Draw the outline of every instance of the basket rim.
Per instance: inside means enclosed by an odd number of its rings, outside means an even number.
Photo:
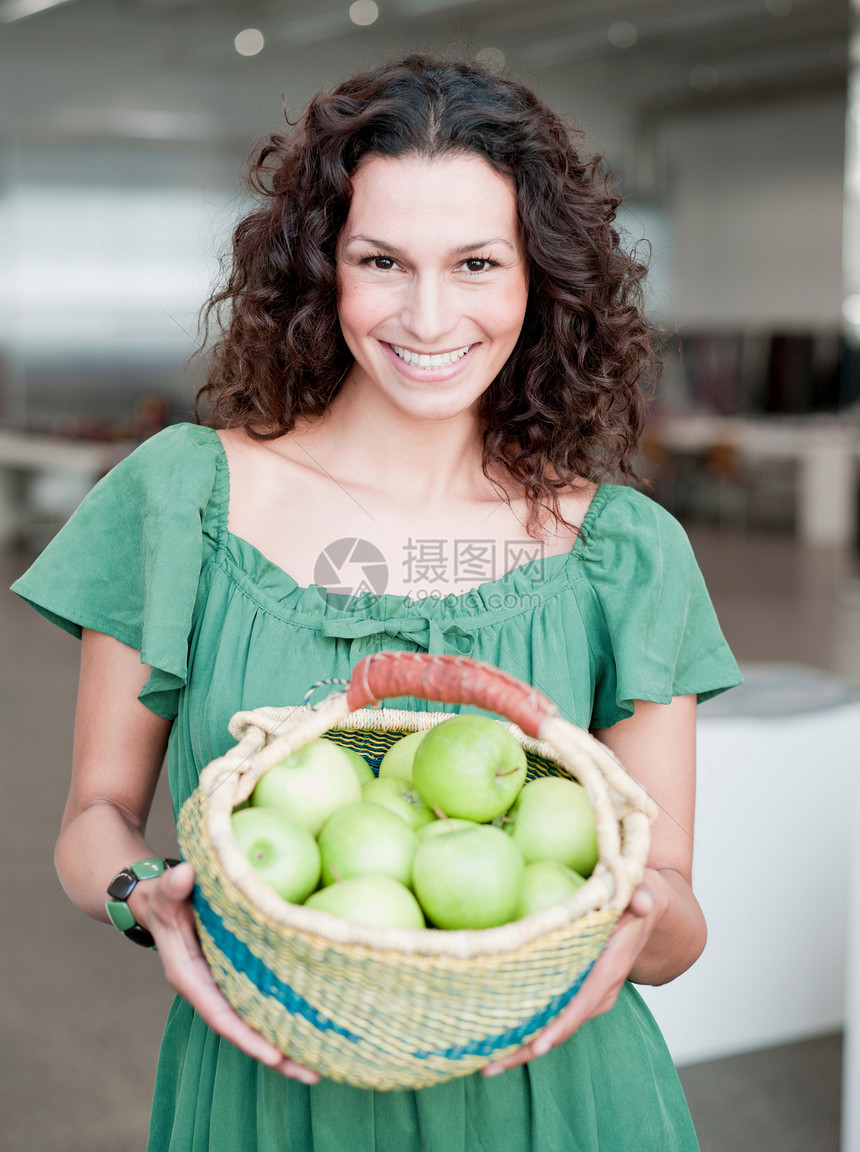
[[[512,721],[499,720],[527,751],[551,760],[569,776],[578,778],[614,829],[603,829],[601,858],[591,876],[570,897],[532,915],[492,928],[465,930],[382,928],[344,920],[323,911],[285,901],[262,879],[238,847],[230,825],[233,807],[248,795],[266,768],[315,737],[334,729],[372,729],[410,731],[432,727],[457,713],[365,708],[350,713],[343,693],[334,694],[315,706],[266,707],[235,714],[229,728],[238,741],[234,748],[205,768],[197,788],[185,802],[179,825],[194,814],[231,888],[253,907],[255,913],[281,928],[325,938],[334,945],[352,945],[380,951],[465,958],[486,954],[513,952],[536,939],[574,924],[590,913],[620,914],[642,873],[648,848],[648,829],[656,810],[644,790],[624,772],[613,753],[588,732],[555,715],[546,721],[538,739],[528,736]],[[605,858],[607,841],[613,859],[610,865]]]

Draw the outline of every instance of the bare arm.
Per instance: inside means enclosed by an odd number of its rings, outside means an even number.
[[[691,888],[695,794],[695,696],[676,697],[669,706],[638,701],[634,716],[606,729],[595,732],[658,805],[658,816],[651,830],[651,845],[644,883],[655,904],[649,935],[630,973],[630,979],[638,983],[659,984],[670,981],[690,967],[700,955],[707,939],[704,917]]]
[[[644,983],[663,984],[687,969],[701,953],[706,939],[705,921],[690,885],[692,861],[695,788],[695,697],[684,695],[665,705],[636,701],[634,716],[594,735],[614,751],[631,776],[639,780],[656,802],[660,813],[652,828],[651,846],[644,879],[602,953],[578,993],[554,1021],[528,1045],[487,1067],[483,1073],[491,1076],[541,1055],[565,1040],[587,1020],[612,1008],[626,979]]]
[[[64,889],[75,904],[96,919],[107,920],[104,904],[106,886],[122,867],[137,860],[160,854],[145,842],[144,829],[167,744],[170,723],[152,714],[136,697],[150,673],[137,652],[104,634],[85,630],[82,640],[82,663],[76,719],[72,782],[55,851],[56,867]],[[195,877],[190,864],[183,864],[155,879],[138,884],[127,901],[136,920],[154,935],[167,980],[186,999],[211,1028],[257,1060],[305,1083],[315,1083],[320,1077],[289,1059],[244,1023],[219,992],[198,944],[189,898]]]
[[[150,670],[140,663],[139,654],[105,635],[85,630],[82,640],[82,657],[75,728],[72,780],[55,851],[55,862],[60,880],[69,898],[90,916],[106,922],[105,890],[112,877],[126,864],[154,854],[144,840],[144,829],[164,756],[170,724],[149,711],[137,698]]]

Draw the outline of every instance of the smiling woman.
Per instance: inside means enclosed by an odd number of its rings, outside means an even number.
[[[277,438],[325,414],[353,368],[354,349],[347,341],[340,293],[358,282],[353,270],[411,285],[401,308],[420,331],[389,332],[411,366],[420,355],[453,353],[486,366],[480,404],[482,470],[496,482],[504,475],[524,497],[530,535],[548,511],[571,527],[558,502],[559,490],[604,478],[609,470],[632,479],[634,455],[644,416],[644,393],[658,372],[651,327],[639,306],[646,265],[624,249],[614,221],[621,202],[596,157],[581,153],[582,138],[524,86],[473,63],[451,64],[414,57],[347,80],[334,93],[319,92],[291,133],[271,135],[251,167],[250,186],[260,205],[235,230],[231,273],[209,303],[208,316],[222,323],[223,338],[212,348],[211,372],[197,400],[213,426],[245,426],[253,436]],[[499,332],[475,351],[475,332],[451,330],[453,301],[467,298],[442,289],[438,264],[447,260],[448,281],[488,303],[480,310]],[[411,253],[388,247],[406,242],[424,247]],[[377,207],[366,193],[370,184],[386,208]],[[507,357],[494,355],[513,336]],[[408,235],[392,233],[408,221]]]
[[[103,921],[107,885],[140,939],[152,938],[176,997],[161,1050],[148,1152],[599,1152],[695,1152],[696,1139],[670,1054],[632,982],[665,983],[694,963],[705,942],[704,920],[691,888],[696,703],[739,681],[683,530],[656,503],[612,478],[630,478],[654,355],[651,327],[637,303],[643,265],[624,251],[613,222],[618,203],[596,163],[580,157],[578,138],[524,86],[474,64],[410,57],[355,77],[313,100],[301,121],[267,140],[251,170],[257,205],[235,230],[232,267],[206,312],[219,326],[200,403],[207,425],[178,425],[151,438],[100,483],[15,589],[50,619],[84,639],[72,780],[55,856],[64,889],[83,910]],[[659,808],[642,884],[582,987],[535,1038],[477,1073],[417,1091],[373,1092],[328,1080],[278,1050],[235,1014],[218,990],[194,932],[192,865],[164,869],[145,838],[145,822],[165,752],[175,810],[195,791],[202,768],[231,745],[228,722],[241,709],[301,703],[310,685],[343,680],[364,656],[382,649],[467,653],[541,689],[565,716],[594,732],[651,795]],[[384,706],[440,711],[453,706],[406,696]],[[338,979],[321,959],[320,982]]]
[[[353,176],[353,194],[337,254],[340,329],[353,358],[341,391],[370,418],[378,404],[395,406],[403,415],[444,420],[476,406],[513,352],[524,322],[528,295],[527,265],[520,244],[515,195],[510,184],[478,156],[457,154],[434,158],[411,156],[396,159],[370,157]]]

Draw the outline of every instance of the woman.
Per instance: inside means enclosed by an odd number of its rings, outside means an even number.
[[[315,99],[294,131],[269,138],[251,172],[259,205],[235,230],[233,272],[209,308],[223,322],[201,398],[210,407],[206,426],[176,426],[151,439],[104,480],[15,589],[42,612],[84,640],[72,784],[56,852],[58,872],[72,901],[103,920],[105,887],[123,867],[153,855],[143,831],[164,752],[176,810],[194,787],[201,767],[228,747],[227,720],[238,709],[300,701],[313,681],[345,675],[366,653],[383,648],[471,653],[535,684],[615,752],[661,807],[644,882],[578,996],[533,1043],[477,1075],[426,1090],[377,1094],[327,1082],[277,1052],[238,1019],[215,988],[196,941],[190,909],[191,865],[113,886],[142,940],[153,936],[168,979],[178,992],[161,1049],[150,1151],[218,1150],[508,1152],[598,1149],[691,1150],[698,1145],[663,1039],[630,982],[667,982],[693,964],[706,940],[703,917],[691,889],[695,702],[739,681],[685,537],[668,514],[613,476],[629,479],[643,412],[641,384],[656,359],[636,291],[645,269],[622,250],[612,224],[618,203],[556,116],[523,87],[477,67],[412,57],[354,78]],[[320,574],[359,540],[380,561],[365,568],[371,587],[351,590]],[[444,707],[400,699],[387,706]]]

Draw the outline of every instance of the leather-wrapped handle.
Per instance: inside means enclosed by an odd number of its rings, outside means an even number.
[[[368,705],[376,707],[384,697],[410,696],[449,703],[469,704],[506,717],[528,735],[537,738],[544,719],[558,712],[555,704],[534,688],[490,664],[461,656],[399,651],[382,651],[366,657],[354,668],[347,695],[350,712]]]

